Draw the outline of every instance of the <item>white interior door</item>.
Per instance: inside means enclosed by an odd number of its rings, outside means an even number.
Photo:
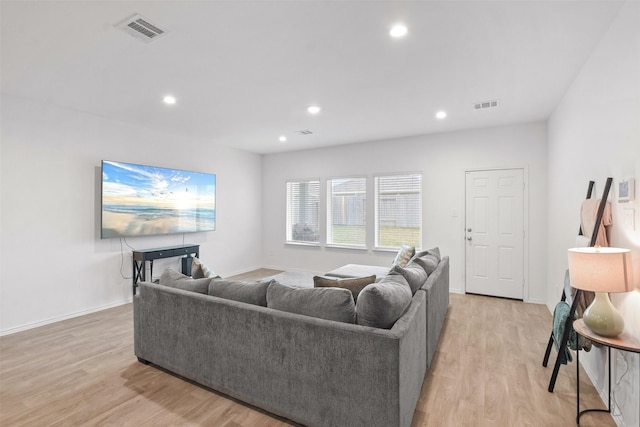
[[[465,234],[465,250],[466,292],[470,293],[519,299],[523,299],[524,275],[524,204],[524,182],[522,169],[505,169],[501,170],[471,171],[466,173]]]

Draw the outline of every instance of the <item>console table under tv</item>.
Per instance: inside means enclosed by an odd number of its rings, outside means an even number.
[[[133,293],[135,296],[138,281],[146,281],[146,262],[148,261],[150,265],[150,277],[153,278],[153,260],[174,257],[183,257],[182,262],[182,272],[187,275],[191,275],[191,267],[192,255],[199,258],[199,245],[181,245],[179,246],[174,246],[142,250],[137,250],[133,251]]]

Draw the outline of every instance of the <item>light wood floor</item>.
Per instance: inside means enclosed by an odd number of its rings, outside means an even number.
[[[0,426],[73,426],[96,425],[133,426],[288,426],[294,424],[220,394],[191,383],[159,369],[139,363],[133,353],[132,304],[122,306],[0,338]],[[554,394],[546,391],[552,367],[542,368],[541,363],[552,319],[546,307],[501,299],[469,295],[452,294],[450,307],[433,364],[425,379],[412,426],[458,427],[463,426],[575,426],[575,362],[561,368]],[[605,407],[585,374],[581,372],[581,407]],[[581,426],[616,426],[609,415],[596,413],[583,415]],[[275,273],[262,270],[242,277],[250,279]]]

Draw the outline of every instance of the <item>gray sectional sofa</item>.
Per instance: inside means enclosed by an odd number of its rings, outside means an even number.
[[[140,283],[139,292],[134,297],[134,334],[135,354],[141,362],[154,364],[208,387],[278,415],[309,426],[410,426],[426,372],[431,363],[449,301],[449,258],[444,256],[412,297],[408,306],[389,329],[346,323],[284,311],[236,300],[237,293],[229,299],[153,283]],[[215,279],[210,282],[208,294],[221,283]],[[269,287],[284,286],[271,281],[259,285]]]

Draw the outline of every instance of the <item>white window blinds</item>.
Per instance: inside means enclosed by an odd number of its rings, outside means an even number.
[[[287,182],[287,211],[286,238],[287,242],[309,242],[318,243],[319,239],[319,214],[320,184],[319,180]]]
[[[332,179],[327,181],[327,244],[363,247],[366,247],[366,178],[343,178],[339,179]]]
[[[398,248],[404,244],[421,248],[421,228],[422,220],[421,215],[422,199],[421,194],[422,174],[410,174],[408,175],[384,176],[375,176],[375,247],[390,248]]]

